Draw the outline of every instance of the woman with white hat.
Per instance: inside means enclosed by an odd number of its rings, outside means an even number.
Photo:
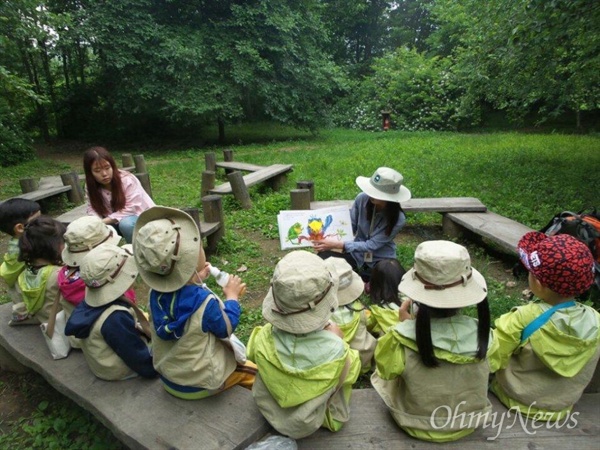
[[[435,442],[454,441],[470,434],[483,423],[491,408],[487,393],[490,368],[487,360],[488,346],[494,346],[490,332],[490,318],[486,282],[480,273],[471,266],[470,257],[465,247],[449,241],[425,241],[416,248],[414,267],[404,275],[398,287],[399,292],[409,298],[400,307],[400,322],[379,339],[375,352],[376,371],[371,378],[373,386],[387,405],[394,419],[407,434],[419,439]],[[460,308],[477,304],[478,320],[458,314]],[[419,307],[414,321],[408,310],[415,302]]]
[[[338,277],[333,268],[311,252],[296,250],[285,255],[275,267],[270,289],[262,305],[263,316],[269,324],[254,329],[248,343],[248,358],[256,363],[258,370],[253,388],[253,395],[258,408],[266,419],[279,433],[298,440],[315,432],[322,426],[332,431],[338,431],[349,418],[352,387],[360,372],[359,354],[343,340],[341,331],[330,319],[333,311],[338,307]]]
[[[314,247],[320,257],[327,258],[332,256],[345,258],[348,262],[362,277],[364,281],[369,281],[371,269],[379,260],[389,258],[396,258],[396,246],[394,242],[395,237],[404,226],[406,218],[400,203],[411,199],[411,192],[403,184],[403,176],[395,170],[387,167],[379,167],[370,178],[361,176],[356,178],[356,183],[362,191],[355,199],[351,211],[352,228],[355,236],[353,242],[345,242],[331,239],[315,242]]]

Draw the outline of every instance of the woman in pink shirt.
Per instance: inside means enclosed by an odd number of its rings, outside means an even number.
[[[114,159],[104,147],[93,147],[84,152],[83,163],[86,180],[87,214],[99,216],[104,223],[115,226],[128,243],[132,243],[133,230],[138,217],[141,213],[155,204],[145,191],[138,179],[131,173],[118,169]]]

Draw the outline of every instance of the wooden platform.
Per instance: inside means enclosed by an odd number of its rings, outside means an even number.
[[[260,183],[280,176],[292,171],[293,165],[289,164],[274,164],[270,166],[263,167],[259,170],[250,173],[243,176],[244,183],[246,187],[250,187]],[[228,182],[208,190],[212,194],[220,194],[218,195],[232,194],[233,192],[231,185],[232,184]],[[230,164],[241,164],[233,162]]]
[[[479,199],[470,197],[447,197],[445,198],[414,198],[402,203],[402,207],[405,212],[437,212],[441,213],[450,212],[483,212],[488,211],[486,207]],[[333,201],[315,201],[311,202],[311,209],[329,208],[336,206],[347,205],[350,209],[354,200],[335,200]]]
[[[22,194],[12,197],[13,198],[19,198],[26,199],[34,201],[38,201],[43,200],[50,197],[71,191],[71,186],[64,186],[55,186],[44,188],[39,189],[34,191]],[[7,199],[0,201],[1,204]]]
[[[513,255],[517,255],[517,246],[518,242],[523,235],[533,229],[513,220],[489,211],[481,213],[450,213],[444,214],[443,223],[444,232],[450,236],[454,236],[466,233],[469,237],[480,236],[484,241],[496,246],[502,251]]]
[[[90,412],[112,431],[117,438],[130,449],[242,449],[268,432],[270,428],[256,407],[250,391],[237,386],[217,396],[199,401],[187,401],[178,399],[166,393],[158,379],[146,380],[139,378],[116,382],[103,381],[95,377],[89,369],[82,353],[74,349],[66,359],[53,361],[38,326],[8,327],[11,310],[11,304],[0,305],[0,346],[7,350],[20,363],[39,373],[56,389]]]
[[[257,165],[249,163],[240,162],[234,161],[226,161],[222,162],[216,162],[216,167],[231,170],[236,170],[250,172],[255,172],[261,170],[265,168],[265,166]]]

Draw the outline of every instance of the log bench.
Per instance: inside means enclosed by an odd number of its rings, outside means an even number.
[[[448,197],[444,198],[414,198],[402,203],[402,209],[406,212],[437,212],[441,213],[452,212],[486,212],[487,208],[479,199],[470,197]],[[310,209],[330,208],[336,206],[347,205],[350,209],[354,200],[336,200],[332,201],[310,201]]]
[[[293,166],[290,164],[274,164],[249,173],[243,176],[243,182],[246,187],[247,188],[266,181],[272,186],[275,191],[279,187],[280,187],[288,172],[292,171]],[[232,194],[234,193],[231,182],[226,182],[209,190],[210,193],[219,195]]]
[[[186,401],[175,398],[164,391],[158,379],[150,380],[139,378],[116,382],[103,381],[92,375],[80,350],[73,350],[66,359],[53,361],[38,326],[9,327],[8,323],[11,312],[11,304],[0,305],[0,351],[0,368],[20,372],[32,370],[40,374],[56,389],[90,412],[114,434],[123,444],[132,449],[244,449],[252,442],[263,439],[274,432],[262,416],[255,404],[250,391],[237,386],[214,397],[196,401]],[[514,419],[506,419],[501,430],[498,425],[478,429],[475,433],[456,442],[443,444],[443,448],[455,448],[463,450],[494,448],[514,448],[531,449],[544,448],[581,449],[596,448],[600,431],[600,394],[596,391],[585,394],[575,406],[577,425],[573,427],[523,429],[518,420],[512,428],[506,428]],[[440,445],[413,439],[398,428],[378,394],[372,389],[355,390],[352,394],[350,419],[338,433],[332,433],[322,428],[309,437],[296,441],[299,449],[396,449],[401,448],[424,449],[440,449]],[[497,425],[507,410],[490,394]]]

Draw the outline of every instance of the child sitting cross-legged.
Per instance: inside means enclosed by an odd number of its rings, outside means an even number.
[[[239,321],[241,313],[238,297],[246,286],[238,276],[232,275],[223,290],[226,299],[223,303],[203,282],[209,275],[209,265],[206,261],[200,233],[194,220],[186,213],[177,209],[162,207],[152,207],[141,214],[134,229],[134,252],[141,277],[151,289],[149,302],[151,316],[154,364],[166,391],[176,397],[189,400],[200,399],[217,394],[237,384],[246,388],[252,388],[257,367],[250,361],[237,363],[233,350],[223,339],[229,338]]]
[[[344,341],[348,343],[351,348],[359,352],[361,363],[361,372],[366,374],[372,367],[376,340],[367,330],[367,309],[358,299],[364,291],[364,283],[361,277],[356,273],[345,259],[332,257],[325,260],[328,267],[333,267],[339,277],[338,298],[339,307],[332,313],[331,320],[339,326],[344,336]]]
[[[18,198],[13,198],[5,201],[0,204],[0,230],[10,236],[7,252],[4,254],[2,262],[0,266],[0,276],[6,283],[8,287],[8,294],[13,303],[11,324],[16,324],[17,322],[27,320],[29,317],[18,286],[17,281],[18,276],[25,268],[25,262],[19,260],[19,251],[18,242],[19,238],[23,233],[26,225],[41,214],[39,204],[30,200]]]
[[[468,435],[484,424],[486,415],[492,410],[487,394],[488,380],[490,371],[486,357],[490,340],[490,319],[486,283],[481,274],[472,267],[467,249],[451,241],[427,241],[420,244],[415,251],[414,265],[400,281],[399,290],[410,299],[403,302],[399,311],[401,321],[378,340],[375,353],[376,371],[371,378],[373,386],[382,398],[399,426],[408,434],[418,439],[435,442],[453,441]],[[459,309],[476,304],[479,320],[459,314]],[[409,310],[415,303],[418,307],[415,319]],[[480,420],[460,420],[461,417],[480,417]]]
[[[540,301],[515,308],[496,320],[494,333],[499,345],[496,351],[489,356],[492,370],[497,370],[490,388],[506,407],[518,409],[520,413],[536,420],[545,421],[559,420],[568,415],[591,379],[600,357],[600,314],[593,308],[574,301],[575,297],[585,292],[592,286],[594,279],[593,271],[594,259],[587,246],[573,237],[565,234],[549,236],[539,232],[529,232],[522,237],[518,244],[520,260],[529,272],[529,288]]]
[[[322,426],[332,431],[338,431],[349,418],[352,387],[360,372],[359,353],[344,342],[341,329],[329,319],[337,307],[338,276],[322,259],[310,252],[299,250],[290,252],[281,259],[274,270],[270,288],[263,302],[262,313],[268,324],[254,329],[248,343],[248,355],[257,365],[259,370],[253,389],[253,395],[259,409],[268,422],[280,433],[296,439],[311,435]]]
[[[121,247],[105,242],[91,250],[80,264],[80,275],[86,286],[85,299],[73,311],[65,328],[65,335],[77,337],[89,368],[99,378],[111,381],[122,380],[139,375],[146,378],[154,378],[157,374],[153,367],[149,343],[150,327],[142,312],[123,295],[133,284],[138,273],[130,244]]]

